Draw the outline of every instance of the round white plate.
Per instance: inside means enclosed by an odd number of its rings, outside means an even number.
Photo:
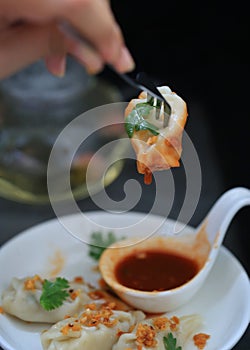
[[[54,219],[27,230],[5,244],[0,250],[0,296],[13,277],[24,277],[29,275],[38,274],[50,277],[53,273],[69,278],[80,275],[84,276],[86,281],[96,284],[100,277],[93,267],[97,264],[88,256],[89,246],[73,237],[58,220]],[[171,313],[180,316],[186,314],[199,313],[203,318],[203,326],[199,331],[212,335],[205,350],[230,350],[239,340],[245,331],[250,321],[250,283],[246,272],[234,256],[225,248],[221,247],[217,260],[205,283],[200,290],[188,304]],[[144,221],[145,213],[133,213],[114,214],[102,212],[90,212],[86,214],[89,219],[78,214],[67,216],[64,221],[71,227],[80,228],[86,237],[97,227],[93,222],[106,226],[102,231],[106,233],[109,222],[113,232],[120,236],[116,227],[127,226],[126,236],[137,235],[139,231],[144,232],[162,222],[162,217],[152,215],[149,220]],[[28,324],[5,314],[0,314],[0,345],[6,350],[43,350],[40,341],[40,332],[49,326],[44,324],[40,325]],[[197,350],[190,342],[184,350]],[[172,225],[172,221],[168,219],[167,224]],[[139,221],[139,226],[133,224]],[[188,226],[186,230],[193,231]]]

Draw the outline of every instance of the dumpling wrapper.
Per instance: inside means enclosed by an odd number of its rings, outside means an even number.
[[[163,339],[164,336],[168,336],[169,332],[173,334],[173,337],[177,339],[177,347],[179,346],[184,347],[187,341],[197,330],[201,325],[201,317],[198,315],[189,315],[178,318],[174,317],[169,319],[163,316],[155,318],[147,319],[137,324],[132,333],[126,333],[121,335],[118,341],[112,348],[112,350],[137,350],[139,345],[141,350],[165,350]],[[177,319],[179,322],[175,323]]]
[[[41,334],[41,341],[44,350],[93,350],[95,349],[110,350],[119,337],[120,332],[128,332],[131,326],[135,325],[138,322],[145,318],[144,312],[138,311],[128,311],[130,312],[123,311],[111,310],[111,316],[101,318],[102,321],[98,323],[94,327],[95,320],[99,320],[97,316],[99,311],[93,310],[87,308],[83,314],[77,318],[69,318],[61,321],[52,326],[50,329]]]
[[[69,282],[70,288],[72,290],[77,291],[77,295],[73,300],[70,296],[64,301],[63,305],[56,309],[47,312],[40,304],[40,299],[42,292],[42,279],[38,276],[31,276],[33,277],[19,278],[13,278],[8,288],[3,292],[1,304],[3,309],[5,312],[25,321],[33,322],[54,323],[63,319],[67,315],[74,315],[78,313],[82,310],[84,304],[88,303],[91,299],[88,294],[92,290],[89,285],[84,283]],[[27,281],[29,284],[29,281],[34,288],[27,288]]]
[[[159,135],[155,136],[148,130],[144,130],[134,131],[131,140],[132,145],[136,154],[137,160],[137,169],[139,173],[144,174],[144,179],[145,183],[151,183],[152,174],[154,171],[165,170],[173,167],[177,167],[181,164],[179,163],[182,151],[182,136],[188,115],[185,101],[168,87],[167,86],[157,87],[161,93],[170,105],[172,110],[167,127],[159,129]],[[142,103],[147,101],[147,96],[145,92],[142,92],[137,99],[132,99],[129,103],[125,111],[125,118],[129,115],[138,103]],[[153,124],[157,122],[154,120],[147,120]]]

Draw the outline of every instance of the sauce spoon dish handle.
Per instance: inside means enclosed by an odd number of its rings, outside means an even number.
[[[222,243],[228,228],[234,217],[240,209],[246,206],[250,205],[250,190],[246,188],[242,187],[236,187],[225,192],[215,203],[210,210],[207,215],[204,219],[196,229],[196,236],[201,230],[205,229],[209,242],[211,246],[210,259],[213,251],[217,251],[214,257],[218,254],[218,249]]]

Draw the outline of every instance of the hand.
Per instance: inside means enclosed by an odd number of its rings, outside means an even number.
[[[114,18],[108,2],[103,0],[0,0],[0,78],[3,78],[34,62],[39,59],[44,58],[48,69],[52,73],[58,76],[62,76],[65,70],[66,54],[70,54],[83,64],[89,72],[94,74],[100,72],[103,68],[104,64],[111,64],[118,72],[125,72],[134,69],[134,62],[129,52],[124,43],[123,36],[119,27]],[[60,22],[70,23],[91,45],[81,42],[66,33],[60,29]]]

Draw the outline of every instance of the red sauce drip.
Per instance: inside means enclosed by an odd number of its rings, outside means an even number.
[[[147,168],[145,169],[144,178],[144,182],[146,185],[150,185],[152,182],[152,172]]]
[[[115,274],[118,282],[127,287],[138,290],[145,291],[162,291],[172,289],[180,286],[187,282],[195,276],[198,271],[198,266],[196,262],[183,256],[163,251],[147,250],[125,257],[116,267]]]

